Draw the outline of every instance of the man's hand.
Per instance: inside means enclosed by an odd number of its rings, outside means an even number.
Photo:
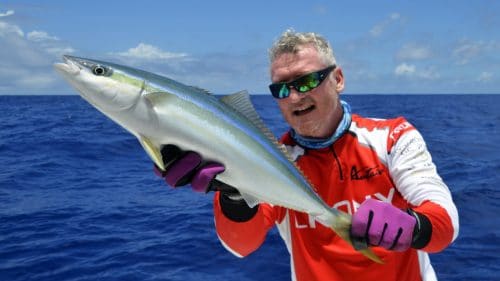
[[[193,190],[197,192],[206,192],[210,191],[215,178],[219,174],[226,170],[222,164],[213,162],[204,162],[201,156],[197,153],[193,151],[183,151],[174,145],[165,145],[161,151],[164,162],[166,167],[166,171],[161,172],[155,164],[154,170],[157,175],[164,178],[167,184],[172,187],[177,187],[191,184]]]
[[[417,220],[415,217],[395,207],[391,204],[372,199],[366,199],[361,205],[353,216],[352,220],[351,237],[355,248],[360,249],[370,246],[380,246],[389,250],[400,251],[406,250],[412,245],[412,241]]]
[[[224,172],[225,168],[221,163],[205,162],[198,153],[191,151],[183,151],[174,145],[165,145],[161,151],[163,159],[165,163],[166,171],[162,171],[154,164],[154,170],[157,175],[165,179],[166,183],[172,187],[177,187],[191,184],[193,190],[199,192],[220,191],[219,195],[221,208],[225,216],[234,221],[239,222],[247,221],[254,217],[258,210],[258,205],[251,209],[246,203],[237,189],[233,187],[215,179],[218,174]]]

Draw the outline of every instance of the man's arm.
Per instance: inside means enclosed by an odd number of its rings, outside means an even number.
[[[457,237],[459,229],[458,213],[450,192],[448,188],[439,175],[424,141],[420,133],[410,125],[406,131],[402,132],[392,131],[390,137],[388,148],[390,152],[388,165],[392,177],[397,189],[409,203],[413,206],[412,210],[417,214],[417,226],[424,228],[422,234],[430,237],[420,240],[417,247],[426,252],[437,252],[442,250],[448,246]]]
[[[214,197],[214,214],[216,230],[218,236],[221,242],[228,251],[241,258],[248,255],[260,247],[264,241],[267,233],[274,226],[275,216],[276,212],[272,206],[262,203],[252,208],[247,205],[243,199],[231,199],[231,196],[217,191]]]

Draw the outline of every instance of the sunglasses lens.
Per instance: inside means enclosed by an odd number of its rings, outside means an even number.
[[[297,81],[297,85],[296,89],[300,92],[303,93],[311,90],[319,86],[320,82],[319,78],[317,73],[312,73],[308,75]]]
[[[279,83],[275,84],[271,84],[269,87],[272,94],[275,98],[282,99],[288,97],[290,92],[289,89],[285,83]]]
[[[290,93],[290,91],[286,84],[282,84],[282,86],[279,92],[279,97],[280,99],[288,97]]]

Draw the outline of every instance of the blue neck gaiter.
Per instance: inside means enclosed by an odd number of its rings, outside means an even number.
[[[341,105],[343,109],[343,116],[336,130],[333,135],[327,138],[311,138],[302,136],[296,133],[294,129],[291,129],[290,133],[292,138],[296,142],[301,146],[305,148],[312,149],[319,149],[328,147],[334,143],[349,127],[351,123],[351,109],[348,103],[341,100]]]

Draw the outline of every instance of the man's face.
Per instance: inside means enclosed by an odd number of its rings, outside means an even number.
[[[290,96],[286,98],[277,100],[283,116],[293,129],[300,135],[309,137],[322,138],[328,137],[333,134],[342,116],[342,111],[339,100],[339,92],[343,90],[344,82],[341,69],[338,68],[331,72],[328,76],[318,87],[305,93],[299,93],[292,87]],[[303,75],[323,69],[328,66],[322,62],[316,49],[312,46],[303,46],[297,54],[287,53],[281,55],[275,59],[271,66],[271,79],[273,83],[280,82],[289,82]]]

